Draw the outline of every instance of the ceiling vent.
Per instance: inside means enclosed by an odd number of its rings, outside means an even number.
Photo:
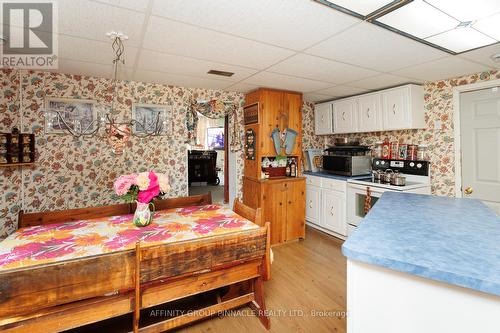
[[[217,70],[210,70],[206,73],[221,76],[230,77],[234,75],[234,73],[230,72],[223,71]]]

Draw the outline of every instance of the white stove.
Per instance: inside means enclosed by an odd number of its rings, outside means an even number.
[[[430,164],[426,161],[405,161],[393,160],[373,159],[372,164],[372,169],[385,171],[387,169],[391,169],[398,172],[406,177],[406,184],[403,186],[397,186],[373,180],[373,177],[357,179],[349,179],[347,189],[347,211],[348,235],[355,229],[366,215],[365,208],[365,201],[369,192],[371,199],[371,206],[375,205],[377,201],[385,191],[394,191],[423,194],[431,195],[430,178]]]

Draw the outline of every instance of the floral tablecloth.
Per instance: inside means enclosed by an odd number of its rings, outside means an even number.
[[[134,248],[137,241],[141,241],[141,245],[149,245],[174,242],[223,234],[238,231],[258,228],[257,225],[238,215],[228,208],[217,205],[206,205],[164,210],[156,212],[152,224],[141,228],[135,226],[132,222],[133,215],[125,215],[40,226],[27,227],[19,230],[0,242],[0,271],[10,269],[55,262],[112,252]]]

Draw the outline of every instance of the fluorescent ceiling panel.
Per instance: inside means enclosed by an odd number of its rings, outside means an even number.
[[[426,2],[432,5],[455,18],[456,19],[462,21],[474,21],[500,12],[500,0],[426,0]]]
[[[439,10],[421,0],[416,0],[404,6],[381,17],[377,21],[419,38],[423,39],[455,28],[460,22]]]
[[[448,31],[431,37],[424,40],[429,42],[440,46],[458,53],[495,43],[495,40],[474,29],[469,27],[470,28],[459,28]]]
[[[500,13],[499,13],[497,14],[496,14],[480,20],[474,23],[473,26],[475,29],[491,37],[497,39],[495,40],[500,41]]]
[[[336,0],[332,1],[325,1],[330,3],[344,8],[359,14],[365,16],[393,2],[388,0]]]

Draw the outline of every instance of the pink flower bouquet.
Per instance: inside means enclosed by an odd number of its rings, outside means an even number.
[[[155,173],[154,171],[149,171],[136,174],[122,175],[114,182],[114,188],[116,195],[122,198],[128,202],[136,201],[143,204],[149,204],[154,198],[159,198],[165,194],[170,190],[169,180],[166,174]]]

